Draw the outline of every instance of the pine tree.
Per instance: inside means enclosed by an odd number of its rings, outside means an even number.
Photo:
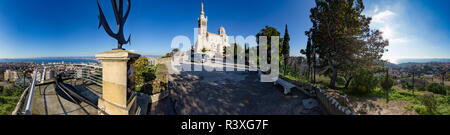
[[[304,55],[305,55],[306,59],[306,62],[308,66],[308,70],[305,72],[307,72],[306,76],[308,79],[308,81],[311,77],[311,75],[312,71],[311,73],[312,59],[312,51],[311,38],[309,37],[309,33],[307,33],[308,37],[307,45],[306,49],[303,49],[299,52]]]
[[[386,96],[386,100],[388,104],[389,101],[389,92],[390,92],[393,85],[393,81],[392,78],[389,77],[389,70],[386,70],[386,74],[384,79],[381,85],[382,85],[383,91],[384,89]]]
[[[376,37],[371,35],[381,35],[381,32],[371,30],[370,27],[371,18],[363,14],[363,11],[365,7],[362,0],[316,0],[316,6],[310,10],[311,14],[310,19],[313,25],[311,29],[306,32],[308,37],[312,40],[312,47],[320,60],[322,67],[327,67],[331,73],[329,87],[334,89],[338,75],[339,74],[348,74],[352,76],[354,71],[358,69],[367,69],[366,63],[372,63],[375,61],[380,59],[385,49],[384,49],[389,43],[380,36]]]
[[[290,37],[288,31],[288,27],[286,23],[286,25],[285,34],[283,40],[283,46],[282,53],[284,57],[284,75],[286,75],[288,62],[289,62],[289,57],[290,57],[289,55],[290,51],[289,53],[290,45],[289,46]]]

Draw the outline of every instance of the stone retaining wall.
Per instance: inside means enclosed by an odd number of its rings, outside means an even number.
[[[160,64],[167,64],[171,62],[172,58],[173,57],[170,57],[166,58],[160,58],[156,59],[155,64],[155,65]]]
[[[319,101],[329,114],[334,115],[357,115],[357,111],[355,110],[352,111],[352,108],[346,106],[349,106],[340,104],[338,100],[336,100],[333,96],[329,95],[326,91],[323,90],[319,87],[314,85],[313,88],[316,92],[316,96]],[[350,104],[352,103],[347,103]]]
[[[337,99],[331,95],[326,92],[328,91],[322,90],[319,86],[308,83],[304,83],[300,81],[291,80],[287,78],[280,76],[280,78],[300,87],[304,89],[304,91],[309,93],[317,98],[322,106],[326,109],[327,113],[333,115],[356,115],[359,113],[351,106],[353,106],[345,95],[339,95],[339,97],[343,99],[341,100]],[[343,102],[338,102],[341,101]]]

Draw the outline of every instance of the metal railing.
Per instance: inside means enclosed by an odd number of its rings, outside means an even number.
[[[32,106],[33,96],[34,94],[36,81],[38,72],[39,72],[38,69],[40,68],[36,68],[34,74],[32,83],[30,87],[30,91],[29,92],[27,101],[25,111],[25,115],[31,115],[32,113]]]
[[[84,67],[75,72],[67,74],[68,77],[70,78],[81,79],[87,81],[96,85],[102,87],[102,67],[92,66],[81,65],[84,66]]]
[[[33,98],[35,90],[36,85],[39,85],[40,82],[42,84],[46,81],[44,80],[52,77],[47,77],[46,73],[49,69],[48,70],[45,66],[40,72],[38,67],[36,67],[33,75],[31,85],[25,89],[20,98],[18,103],[17,104],[15,109],[12,113],[12,115],[31,115],[32,113]],[[92,83],[101,87],[102,87],[102,67],[81,65],[83,66],[81,76],[79,77],[76,76],[76,72],[67,74],[67,76],[65,77],[71,78],[75,78],[84,80]],[[38,75],[41,71],[42,72],[40,77],[38,79]]]

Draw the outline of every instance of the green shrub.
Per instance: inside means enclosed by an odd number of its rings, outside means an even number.
[[[373,75],[373,73],[367,70],[360,70],[355,76],[353,81],[351,84],[352,93],[359,94],[366,94],[374,90],[376,87],[378,83],[378,82],[377,78]]]
[[[345,83],[346,83],[344,78],[342,77],[337,77],[336,82],[338,84],[345,85]]]
[[[401,84],[403,89],[413,90],[412,89],[414,88],[412,84],[413,83],[408,82],[404,82],[402,83]]]
[[[424,105],[416,105],[413,107],[416,112],[423,115],[431,115],[432,113],[431,111],[430,113]]]
[[[381,85],[386,94],[386,99],[388,103],[389,101],[389,91],[390,93],[392,86],[394,85],[394,81],[390,76],[389,78],[388,73],[383,79],[381,83]]]
[[[152,92],[152,85],[146,84],[144,85],[143,86],[139,88],[138,92],[149,94]]]
[[[0,96],[0,105],[2,105],[8,102],[7,101],[7,100]]]
[[[150,70],[150,63],[147,58],[148,57],[140,57],[135,63],[135,73],[136,85],[138,86],[142,85],[146,82],[151,80],[152,76],[152,74]]]
[[[2,95],[5,96],[12,96],[14,92],[13,90],[9,89],[3,89],[2,91]]]
[[[4,104],[0,105],[0,115],[11,115],[12,111],[15,109],[15,105],[13,104]]]
[[[450,104],[450,96],[445,96],[445,97],[447,104]]]
[[[11,115],[12,111],[14,110],[17,103],[20,97],[13,94],[13,96],[0,96],[0,115]],[[19,91],[20,92],[19,90],[15,90],[15,91]],[[15,93],[14,91],[13,93]]]
[[[450,104],[439,104],[437,108],[437,113],[440,115],[450,115],[450,105],[449,107]]]
[[[436,111],[437,105],[437,101],[433,94],[430,93],[426,93],[422,98],[422,104],[426,106],[424,107],[426,107],[428,112],[431,112]]]
[[[430,83],[432,84],[428,84],[425,88],[427,91],[438,94],[444,94],[445,96],[446,92],[445,89],[443,92],[442,87],[442,85],[438,83]]]
[[[162,90],[164,90],[164,85],[165,87],[168,82],[168,77],[167,79],[168,71],[166,65],[162,64],[158,64],[147,70],[149,71],[145,71],[145,75],[143,76],[146,76],[145,82],[151,81],[151,83],[143,84],[143,86],[139,88],[137,88],[137,91],[140,92],[148,94],[153,94],[158,93]]]

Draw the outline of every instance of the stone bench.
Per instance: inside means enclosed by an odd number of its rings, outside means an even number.
[[[278,78],[275,82],[274,80],[274,85],[279,84],[284,88],[284,93],[285,95],[291,92],[291,89],[297,87],[297,86],[286,81],[280,78]]]

